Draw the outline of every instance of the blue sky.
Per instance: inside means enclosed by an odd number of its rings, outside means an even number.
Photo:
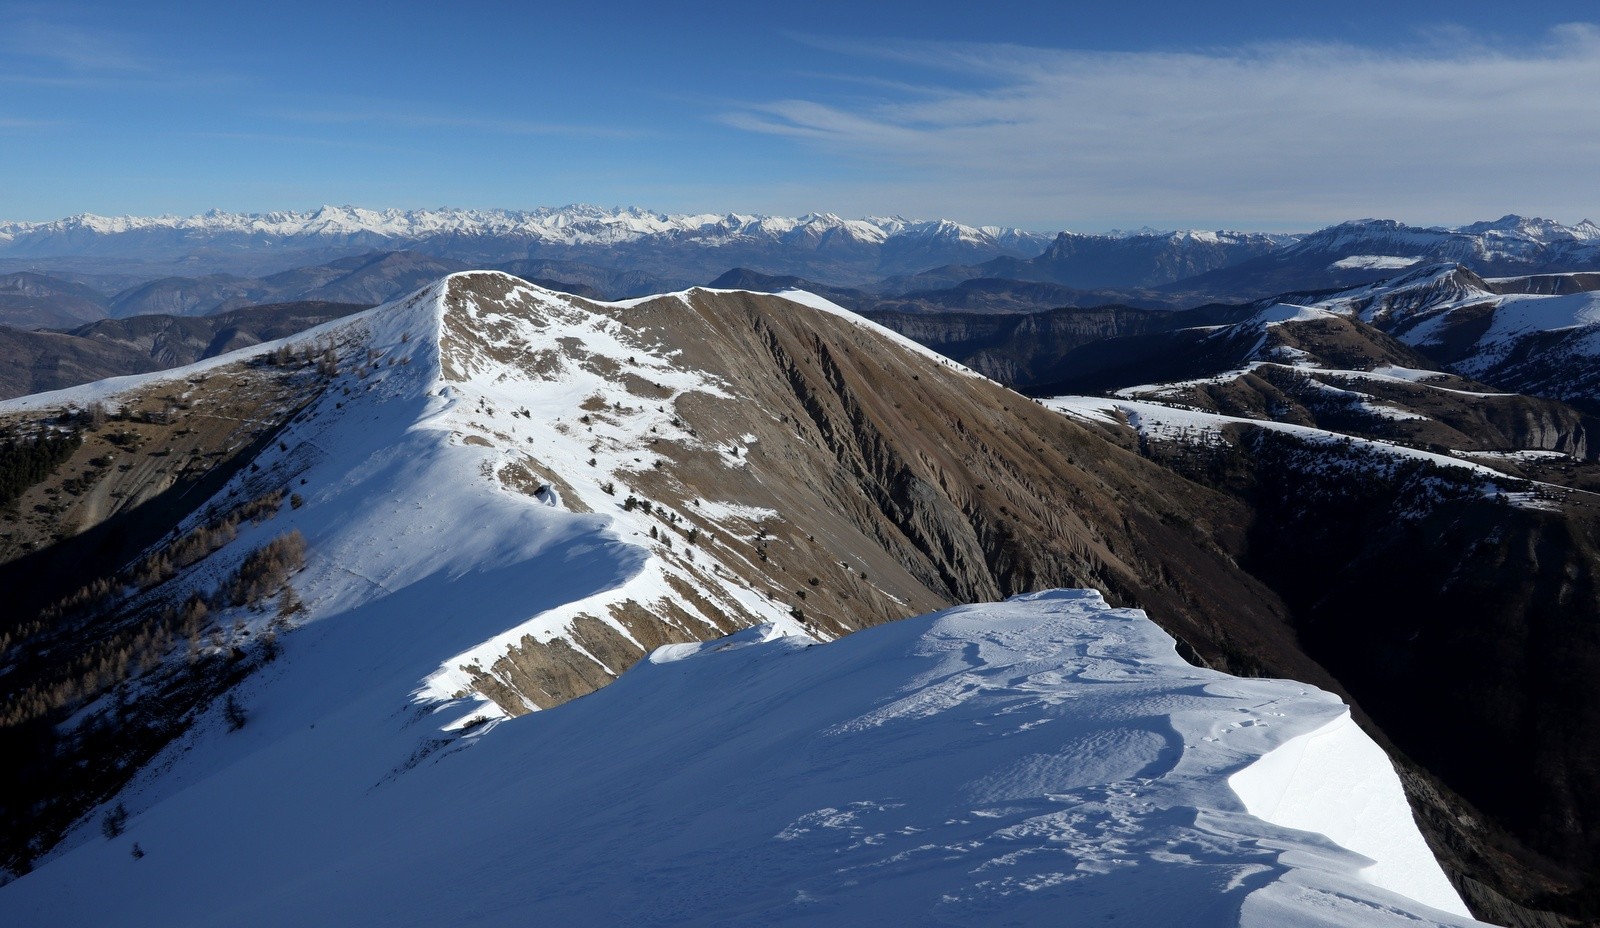
[[[1419,223],[1454,223],[1518,212],[1569,221],[1600,216],[1600,24],[1592,3],[1545,2],[1531,13],[1507,3],[1345,2],[1334,11],[1280,3],[1018,3],[594,4],[582,11],[544,4],[400,2],[369,10],[289,1],[276,3],[0,4],[0,220],[44,220],[84,211],[106,214],[303,209],[327,203],[382,207],[529,207],[579,202],[690,212],[889,214],[1084,232],[1137,225],[1298,229],[1374,214]]]

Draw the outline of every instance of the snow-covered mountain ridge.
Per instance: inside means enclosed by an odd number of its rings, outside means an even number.
[[[282,340],[171,371],[112,380],[0,403],[0,425],[27,435],[84,417],[97,401],[136,425],[88,436],[71,465],[23,499],[31,534],[7,541],[11,558],[170,490],[176,474],[205,473],[230,453],[238,474],[210,501],[200,495],[148,557],[199,536],[230,511],[255,513],[217,551],[173,556],[175,575],[135,580],[120,563],[62,570],[67,583],[96,585],[101,622],[82,615],[7,655],[31,669],[7,704],[28,720],[83,701],[56,635],[107,634],[120,654],[131,636],[146,642],[189,637],[188,661],[251,653],[292,615],[307,631],[385,625],[382,616],[422,609],[432,618],[424,630],[377,634],[409,645],[384,651],[402,665],[420,704],[453,704],[452,725],[553,706],[602,686],[656,645],[708,638],[761,622],[826,638],[955,602],[992,598],[1029,586],[1113,582],[1144,590],[1182,625],[1226,608],[1227,590],[1241,583],[1207,535],[1162,529],[1160,545],[1141,544],[1118,499],[1169,509],[1192,504],[1178,481],[1096,461],[1116,449],[932,352],[809,294],[772,295],[700,290],[606,305],[543,290],[505,274],[457,273],[404,299]],[[293,580],[295,609],[215,608],[187,632],[162,613],[208,597],[277,537],[302,538],[307,562]],[[260,447],[187,428],[181,411],[210,422],[249,417]],[[183,677],[185,650],[144,645],[138,664]],[[1215,575],[1205,592],[1179,594],[1171,577]],[[87,484],[104,504],[77,504]],[[221,402],[260,395],[265,404]],[[36,513],[65,513],[59,525]],[[1064,492],[1081,498],[1064,512]]]
[[[1392,220],[1364,219],[1341,223],[1302,237],[1292,248],[1293,252],[1346,251],[1355,243],[1367,248],[1377,245],[1388,245],[1386,253],[1398,255],[1423,252],[1440,259],[1450,259],[1460,261],[1529,258],[1538,249],[1600,242],[1600,226],[1586,219],[1572,226],[1545,219],[1508,215],[1498,220],[1477,222],[1457,227],[1416,227]]]
[[[1325,311],[1356,317],[1424,352],[1455,372],[1521,392],[1568,401],[1600,400],[1600,276],[1592,273],[1555,274],[1487,279],[1455,263],[1425,265],[1388,279],[1342,291],[1305,297],[1302,301]]]
[[[1336,699],[1295,682],[1236,679],[1181,662],[1170,640],[1137,611],[1108,609],[1094,592],[1058,591],[896,623],[820,646],[764,627],[710,645],[666,647],[606,690],[551,712],[489,728],[390,777],[380,763],[402,744],[407,726],[378,698],[334,710],[304,693],[324,669],[311,653],[252,685],[247,700],[260,711],[242,731],[198,730],[165,779],[150,777],[128,792],[125,833],[87,841],[0,892],[0,913],[8,922],[278,925],[286,922],[367,925],[501,924],[508,917],[564,924],[881,924],[886,920],[978,926],[1056,918],[1062,910],[1139,925],[1473,925],[1417,835],[1392,768]]]
[[[289,412],[243,413],[273,429],[237,466],[235,480],[173,535],[231,508],[280,494],[263,519],[237,523],[238,538],[139,595],[185,602],[224,581],[271,540],[296,531],[305,541],[305,566],[290,578],[303,612],[289,613],[290,632],[271,608],[218,604],[186,663],[181,645],[167,656],[173,675],[254,670],[233,694],[252,736],[364,749],[328,761],[310,806],[336,809],[342,795],[380,793],[471,754],[535,709],[568,708],[645,656],[701,653],[700,641],[759,625],[758,637],[824,640],[952,603],[990,601],[1020,590],[1086,585],[1134,596],[1203,659],[1219,667],[1240,651],[1281,674],[1338,685],[1286,646],[1269,592],[1236,568],[1231,526],[1246,524],[1246,513],[1073,422],[809,294],[697,290],[611,304],[546,291],[504,274],[468,271],[361,315],[203,365],[0,403],[0,420],[60,423],[62,406],[173,410],[139,426],[159,468],[191,450],[187,425],[223,416],[213,392],[254,393],[250,378],[286,377],[302,398]],[[188,794],[281,796],[277,770],[308,770],[302,748],[255,769],[260,742],[223,732],[230,714],[220,692],[192,707],[194,721],[121,799],[138,816]],[[362,859],[362,837],[396,814],[388,809],[308,826],[347,859]],[[163,684],[159,676],[126,681],[83,709],[136,729],[142,694]],[[41,874],[101,843],[102,805],[40,868]],[[88,435],[80,458],[142,469],[137,451]],[[279,632],[282,658],[254,669],[258,643]],[[449,831],[453,812],[427,813],[432,836]],[[822,808],[844,809],[831,796],[777,826],[775,832]],[[299,882],[293,863],[266,863],[268,874]],[[216,757],[251,783],[212,776]],[[1116,828],[1072,845],[1119,840]],[[156,446],[165,427],[180,444]]]
[[[1393,277],[1396,270],[1440,263],[1460,264],[1485,277],[1600,271],[1600,227],[1587,220],[1571,226],[1544,219],[1533,219],[1510,215],[1494,221],[1473,223],[1455,228],[1412,226],[1392,220],[1366,219],[1342,223],[1307,234],[1280,248],[1170,285],[1168,291],[1187,295],[1190,300],[1240,301],[1296,291],[1343,289]]]
[[[399,240],[416,240],[439,235],[523,235],[539,241],[567,244],[615,243],[656,236],[690,237],[712,246],[743,237],[772,240],[840,235],[863,242],[880,243],[892,237],[957,240],[989,244],[1011,240],[1048,245],[1058,233],[989,225],[973,226],[944,219],[918,220],[895,216],[848,219],[826,212],[787,217],[742,213],[667,214],[635,207],[607,208],[584,204],[529,209],[383,209],[325,205],[314,210],[243,213],[213,210],[198,215],[108,216],[84,213],[45,222],[0,221],[0,243],[15,244],[31,238],[116,235],[136,231],[169,230],[198,235],[230,234],[286,239],[370,235]],[[1531,247],[1600,240],[1600,227],[1587,219],[1571,227],[1548,219],[1510,216],[1453,227],[1415,227],[1393,220],[1367,219],[1349,221],[1306,234],[1191,229],[1169,230],[1147,227],[1096,234],[1067,231],[1069,238],[1154,238],[1211,243],[1235,243],[1262,239],[1303,251],[1333,250],[1354,243],[1390,242],[1400,249],[1450,246],[1461,250],[1461,257],[1521,257]]]
[[[67,246],[86,236],[113,236],[136,232],[172,231],[191,237],[228,236],[287,241],[365,237],[405,243],[443,236],[518,236],[534,242],[569,245],[615,244],[653,238],[691,240],[711,248],[743,240],[815,243],[831,236],[878,245],[891,238],[956,241],[984,245],[1048,243],[1049,235],[995,226],[974,227],[946,220],[909,220],[898,216],[845,219],[830,213],[815,213],[795,218],[745,214],[665,214],[632,207],[612,209],[576,204],[527,210],[430,209],[408,210],[329,206],[302,212],[233,213],[215,210],[195,216],[113,217],[81,214],[49,222],[0,222],[0,246],[22,247],[32,241],[53,240]]]

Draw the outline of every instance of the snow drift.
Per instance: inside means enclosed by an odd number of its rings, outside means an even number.
[[[380,701],[328,711],[291,695],[309,681],[296,672],[264,683],[251,700],[273,708],[239,733],[206,732],[189,744],[184,789],[134,791],[125,835],[88,842],[0,892],[0,918],[11,924],[338,925],[613,924],[990,924],[1072,921],[1156,925],[1472,925],[1410,822],[1395,774],[1335,697],[1293,682],[1235,678],[1184,664],[1169,638],[1137,611],[1111,609],[1092,591],[1054,591],[879,626],[826,645],[759,627],[709,645],[670,647],[592,696],[500,725],[452,749],[415,759],[404,773],[383,770],[386,750],[413,720]],[[1337,837],[1300,829],[1325,824]]]

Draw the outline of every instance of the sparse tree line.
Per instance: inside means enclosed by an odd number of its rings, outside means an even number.
[[[253,669],[278,657],[277,633],[301,607],[287,576],[304,565],[305,542],[298,532],[288,532],[252,553],[231,576],[208,595],[195,594],[181,604],[145,608],[92,646],[45,670],[12,660],[12,670],[31,670],[36,682],[0,703],[0,755],[17,762],[0,766],[0,866],[16,874],[25,873],[39,853],[56,842],[88,809],[106,800],[125,784],[129,774],[187,728],[197,711],[211,704]],[[227,634],[215,622],[216,605],[226,605],[240,592],[260,598],[244,603],[257,608],[270,594],[273,579],[279,579],[277,610],[265,631],[252,642],[241,618]],[[245,709],[231,698],[223,706],[223,718],[231,730],[243,727]],[[190,640],[187,663],[164,660],[182,638]],[[59,724],[68,712],[94,701],[96,707],[69,727]],[[137,692],[120,684],[144,674]],[[124,815],[103,826],[120,832]],[[41,661],[61,657],[43,651]],[[165,665],[163,673],[144,673]]]
[[[180,639],[188,642],[188,662],[194,666],[207,651],[242,659],[245,629],[237,622],[230,635],[214,625],[207,633],[208,622],[215,611],[232,606],[257,606],[281,592],[279,614],[260,642],[265,659],[277,656],[277,627],[300,607],[287,582],[291,574],[305,566],[305,540],[297,530],[279,536],[250,554],[235,572],[207,596],[195,594],[179,606],[165,606],[114,632],[80,652],[49,681],[39,681],[10,696],[0,708],[0,728],[20,725],[88,701],[160,663]]]
[[[129,588],[144,590],[159,585],[234,540],[241,521],[260,523],[274,516],[285,495],[281,490],[258,497],[151,552],[116,576],[96,578],[45,611],[35,620],[0,633],[0,655],[15,645],[45,645],[40,639],[68,629],[104,622],[108,629],[95,643],[80,649],[44,673],[35,673],[31,683],[10,693],[0,705],[0,727],[16,726],[83,703],[160,663],[179,641],[187,641],[190,664],[207,651],[241,657],[242,622],[226,637],[220,628],[206,629],[213,613],[229,607],[256,606],[282,592],[277,626],[300,607],[288,584],[290,575],[304,566],[306,545],[298,530],[282,534],[247,555],[236,570],[208,594],[194,593],[181,604],[142,608],[121,621],[103,622]],[[276,626],[260,642],[270,659],[276,652]],[[26,658],[10,660],[13,667],[26,665]]]
[[[175,421],[180,410],[188,409],[189,405],[174,397],[166,397],[161,408],[137,410],[128,409],[112,410],[102,402],[95,401],[80,409],[63,410],[58,417],[59,421],[77,423],[88,431],[98,431],[112,421],[139,422],[151,424],[170,424]],[[114,443],[121,443],[116,435],[111,437]]]
[[[318,344],[306,342],[300,345],[297,349],[285,344],[266,354],[261,356],[261,362],[269,366],[282,367],[307,366],[315,365],[319,375],[326,377],[334,377],[339,373],[337,352],[331,342]]]
[[[131,587],[142,590],[151,588],[171,578],[234,540],[240,523],[260,524],[274,517],[281,507],[285,494],[280,488],[246,502],[221,516],[213,518],[185,534],[179,535],[160,549],[150,552],[116,576],[96,578],[41,612],[41,620],[31,632],[17,635],[24,639],[43,630],[45,622],[53,624],[64,618],[101,607],[112,593]],[[0,643],[0,654],[5,650]]]
[[[89,809],[111,797],[133,770],[187,728],[200,710],[218,705],[231,686],[279,654],[278,636],[303,607],[288,580],[305,562],[305,540],[296,532],[282,533],[246,556],[212,588],[164,596],[163,584],[235,540],[242,526],[271,519],[291,494],[275,491],[227,510],[219,508],[201,516],[193,529],[176,531],[132,563],[111,574],[86,577],[81,588],[46,609],[27,616],[0,615],[0,661],[8,670],[0,679],[0,755],[9,761],[0,767],[0,868],[19,875]],[[139,444],[139,431],[105,426],[110,420],[151,421],[145,412],[114,414],[95,403],[87,409],[71,409],[44,423],[39,435],[0,432],[0,443],[31,446],[37,438],[83,441],[93,429],[119,449]],[[235,605],[267,610],[265,628],[245,614],[221,615]],[[242,707],[229,711],[222,714],[230,727],[242,722]],[[60,449],[62,462],[82,445]],[[319,346],[312,361],[327,353]]]
[[[239,586],[261,588],[261,577],[296,566],[304,552],[304,540],[291,531],[263,547],[270,553],[252,559],[208,596],[194,595],[178,607],[166,606],[140,623],[145,638],[134,638],[130,652],[113,645],[96,651],[98,661],[109,656],[110,661],[93,669],[100,675],[97,692],[79,685],[79,704],[98,697],[95,708],[68,727],[58,723],[74,702],[61,703],[62,693],[33,692],[34,706],[7,706],[5,724],[0,724],[0,755],[19,762],[0,766],[0,866],[14,874],[26,873],[40,852],[54,844],[89,809],[105,801],[124,786],[130,774],[188,728],[194,718],[255,669],[278,656],[277,634],[302,607],[285,575],[274,616],[251,648],[244,620],[236,619],[229,635],[216,625],[211,600],[219,599]],[[182,636],[190,640],[188,663],[165,662],[163,672],[145,675],[138,690],[116,685],[150,666],[160,666],[172,643]],[[222,703],[221,717],[230,731],[243,727],[248,713],[230,694]],[[126,812],[118,805],[101,824],[109,838],[126,826]],[[36,717],[22,721],[19,709],[31,709]],[[133,857],[144,856],[135,843]]]
[[[306,541],[297,529],[279,536],[247,555],[236,572],[212,593],[212,602],[235,606],[254,606],[284,589],[290,575],[305,566]]]
[[[26,437],[8,436],[0,445],[0,507],[7,507],[15,503],[27,489],[45,479],[74,454],[83,443],[81,432],[75,431],[55,432]]]

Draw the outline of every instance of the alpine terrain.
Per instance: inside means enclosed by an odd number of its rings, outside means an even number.
[[[1455,787],[1465,755],[1386,727],[1408,707],[1432,712],[1483,680],[1428,664],[1426,691],[1397,695],[1325,642],[1351,603],[1316,613],[1292,564],[1263,562],[1262,525],[1316,525],[1253,518],[1261,499],[1160,458],[1114,400],[1039,404],[815,295],[703,289],[609,303],[544,289],[499,272],[461,272],[378,307],[194,364],[0,402],[5,514],[0,576],[14,607],[2,639],[0,740],[17,763],[0,775],[5,864],[0,917],[6,924],[494,924],[1003,923],[1082,918],[1205,925],[1474,925],[1470,911],[1518,919],[1575,886],[1527,862],[1514,810],[1495,809],[1486,825]],[[1393,455],[1370,467],[1429,494],[1405,511],[1527,533],[1562,516],[1547,485],[1478,464],[1412,472]],[[1471,705],[1461,724],[1484,724],[1491,752],[1510,738]],[[1579,791],[1529,813],[1584,815]],[[1585,729],[1582,712],[1539,744],[1567,745]],[[1570,594],[1530,570],[1531,596]],[[1426,636],[1442,615],[1406,613]],[[1271,446],[1262,458],[1293,463],[1295,448]],[[1346,705],[1370,691],[1384,712]],[[1553,782],[1541,765],[1519,787]]]

